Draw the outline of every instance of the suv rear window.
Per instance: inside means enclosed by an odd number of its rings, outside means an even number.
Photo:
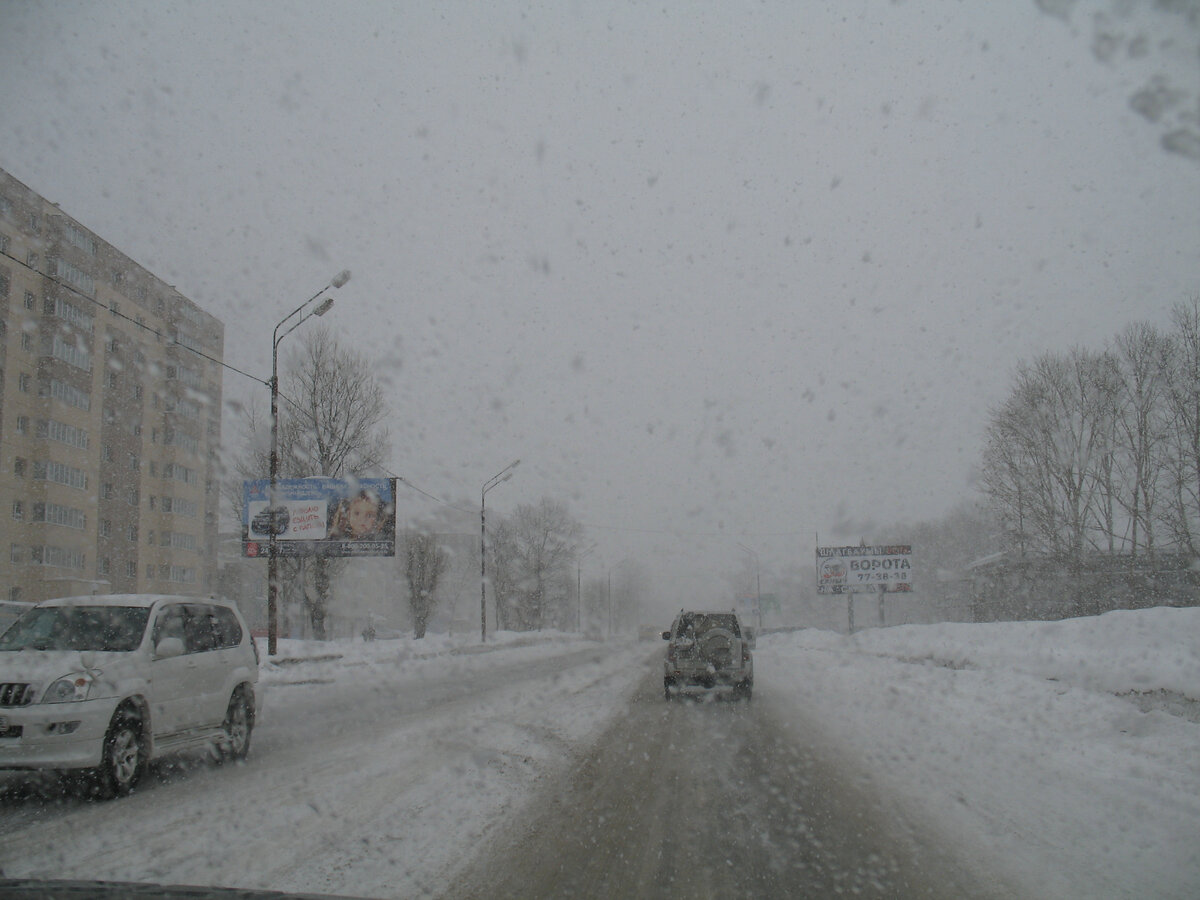
[[[697,636],[714,629],[723,629],[729,631],[737,638],[741,638],[740,627],[736,616],[732,613],[685,613],[680,619],[676,634],[677,638],[690,632]]]

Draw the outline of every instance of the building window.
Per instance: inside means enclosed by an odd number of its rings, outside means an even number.
[[[23,501],[19,500],[14,500],[12,506],[12,518],[19,521],[23,519],[24,515],[24,510]]]
[[[114,489],[112,483],[103,483],[101,490],[101,495],[103,500],[112,500],[114,493]]]
[[[18,387],[21,392],[29,393],[31,388],[31,376],[27,373],[20,373],[18,377]]]
[[[127,561],[125,565],[125,572],[128,577],[136,578],[137,574],[136,563],[135,561]]]
[[[138,527],[136,524],[127,525],[127,539],[131,542],[137,542],[138,538]]]
[[[178,532],[164,531],[161,535],[160,545],[164,547],[170,547],[174,549],[187,550],[196,550],[196,540],[194,535]]]
[[[52,380],[49,385],[49,395],[55,399],[75,408],[86,410],[90,410],[90,396],[86,393],[63,382]]]
[[[196,573],[194,568],[172,565],[169,570],[169,580],[174,583],[189,584],[195,583],[196,579]]]
[[[39,420],[38,427],[38,436],[52,440],[79,449],[88,449],[89,443],[89,438],[86,430],[51,419],[52,420]]]
[[[36,303],[36,299],[34,294],[27,290],[24,294],[24,305],[26,310],[34,310]]]
[[[28,425],[29,421],[27,416],[21,415],[16,418],[16,429],[18,433],[25,434],[28,432]]]
[[[74,342],[65,341],[61,336],[56,334],[51,341],[50,355],[68,364],[86,371],[91,371],[91,360],[88,352]]]
[[[47,461],[35,460],[33,468],[33,476],[35,480],[46,480],[78,489],[86,490],[88,483],[87,475],[84,471],[53,460]]]
[[[136,507],[139,501],[139,495],[136,488],[131,488],[126,492],[126,496],[125,498],[128,505]]]
[[[18,603],[23,601],[21,599],[23,595],[22,588],[18,586],[14,586],[10,590],[9,598],[11,602]]]
[[[47,297],[46,308],[47,315],[51,313],[61,319],[90,334],[94,331],[94,317],[73,304],[60,298],[52,302]]]
[[[111,521],[107,519],[101,519],[99,522],[99,533],[101,537],[109,537],[111,534]]]
[[[32,515],[33,521],[42,522],[83,530],[87,525],[86,514],[81,510],[52,503],[37,502],[33,504]]]
[[[51,274],[56,275],[82,293],[90,295],[94,293],[94,280],[89,274],[62,259],[53,259],[51,263]]]
[[[67,223],[64,229],[65,236],[70,243],[77,247],[94,256],[97,251],[95,240],[85,231],[79,227],[71,223]]]
[[[24,331],[21,336],[21,349],[27,352],[32,351],[32,338],[30,334]]]
[[[111,568],[111,560],[106,557],[100,560],[99,567],[99,574],[106,576],[110,574]]]
[[[14,459],[14,475],[17,477],[24,477],[26,468],[26,459],[18,457]]]

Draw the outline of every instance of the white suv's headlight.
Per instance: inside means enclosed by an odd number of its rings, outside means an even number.
[[[82,701],[88,699],[92,683],[92,679],[82,674],[72,674],[59,679],[49,686],[42,699],[43,704]]]

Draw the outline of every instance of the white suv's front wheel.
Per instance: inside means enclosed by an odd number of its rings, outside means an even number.
[[[223,727],[225,734],[221,743],[219,758],[223,760],[242,760],[248,755],[254,719],[253,710],[245,692],[239,688],[231,697]]]
[[[142,722],[138,716],[127,710],[120,710],[114,716],[104,740],[102,761],[98,771],[99,790],[102,797],[109,798],[128,795],[141,779],[147,763],[145,740]]]

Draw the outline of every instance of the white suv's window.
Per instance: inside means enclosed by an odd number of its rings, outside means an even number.
[[[231,648],[239,646],[242,642],[243,634],[241,626],[232,610],[226,607],[217,606],[212,608],[213,616],[213,626],[217,635],[217,640],[219,648]]]
[[[148,609],[139,607],[89,606],[72,606],[68,607],[44,607],[33,609],[8,629],[0,639],[0,650],[63,650],[129,652],[134,650],[140,645],[149,613]]]
[[[189,604],[186,608],[185,628],[187,637],[186,646],[188,653],[197,653],[213,651],[218,649],[219,644],[217,632],[215,626],[215,617],[212,607],[204,605],[195,605]]]
[[[156,648],[164,639],[173,638],[180,640],[187,647],[185,628],[185,613],[182,604],[174,604],[160,609],[154,627],[153,642]]]

